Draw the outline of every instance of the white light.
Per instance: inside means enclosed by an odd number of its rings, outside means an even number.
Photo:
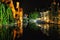
[[[33,21],[36,22],[36,20]]]
[[[41,25],[37,25],[40,27],[41,27]]]
[[[32,23],[36,23],[37,20],[31,19],[30,22]]]
[[[45,20],[48,18],[44,17]]]

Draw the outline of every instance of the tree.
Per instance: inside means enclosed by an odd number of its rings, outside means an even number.
[[[1,31],[0,34],[0,40],[6,40],[4,39],[9,40],[11,39],[9,39],[10,37],[9,36],[11,36],[11,31],[10,34],[9,31],[11,30],[7,28],[6,29],[6,24],[8,24],[14,23],[14,20],[11,8],[6,4],[2,3],[0,3],[0,27],[1,27],[0,30]],[[10,25],[7,26],[8,27]],[[9,34],[8,36],[8,32]],[[2,25],[2,28],[1,26]],[[14,28],[13,27],[13,29],[14,29]]]
[[[7,5],[2,3],[0,3],[0,24],[3,25],[14,23],[14,20],[11,8]]]
[[[29,14],[29,19],[35,19],[39,17],[39,12],[34,12]]]
[[[33,21],[37,18],[39,17],[39,12],[35,11],[29,14],[29,20],[31,20],[32,18]],[[37,28],[36,23],[33,23],[29,21],[29,26],[30,30],[38,30],[38,26]]]

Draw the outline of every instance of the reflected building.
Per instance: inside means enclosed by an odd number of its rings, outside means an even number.
[[[43,24],[38,25],[40,26],[42,26],[40,27],[47,31],[49,31],[50,28],[55,28],[52,30],[56,30],[60,32],[60,11],[59,6],[59,2],[55,2],[55,0],[53,0],[52,4],[51,5],[51,10],[47,10],[47,11],[40,12],[41,16],[40,20],[41,18],[41,21],[45,21],[47,23]]]

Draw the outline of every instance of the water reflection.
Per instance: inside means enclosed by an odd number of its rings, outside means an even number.
[[[56,30],[60,35],[60,25],[51,23],[47,24],[49,23],[44,23],[46,24],[38,24],[37,26],[41,27],[41,31],[42,29],[43,33],[47,33],[45,34],[49,33],[49,31],[53,30],[51,31]]]

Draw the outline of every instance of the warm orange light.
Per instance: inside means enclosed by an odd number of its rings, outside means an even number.
[[[3,3],[5,0],[2,0]]]
[[[23,32],[23,25],[22,27],[23,23],[23,9],[19,7],[19,2],[16,2],[16,7],[14,7],[13,1],[12,0],[8,1],[10,0],[6,0],[6,2],[4,3],[10,2],[9,5],[12,11],[13,15],[13,16],[16,20],[17,17],[15,16],[17,13],[19,20],[17,20],[17,22],[15,23],[17,23],[20,30],[18,31],[14,30],[13,34],[14,32],[14,38],[12,39],[15,39],[16,35],[17,32],[19,36],[21,34],[22,36]],[[16,12],[15,8],[17,8],[18,10]],[[5,0],[2,0],[3,3]]]
[[[16,2],[17,6],[16,4],[16,8],[19,8],[19,2]]]
[[[11,0],[10,4],[8,5],[11,7],[13,14],[14,19],[15,17],[16,11],[14,7],[13,1]]]

